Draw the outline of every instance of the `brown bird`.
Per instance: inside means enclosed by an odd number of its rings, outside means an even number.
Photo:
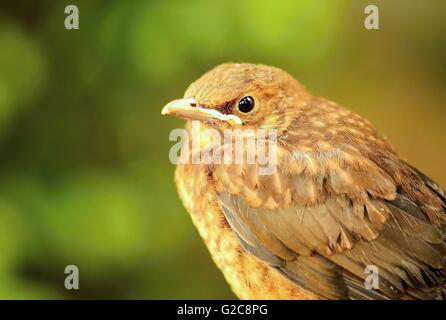
[[[263,139],[275,146],[277,160],[273,174],[259,174],[260,162],[257,154],[254,163],[184,162],[177,165],[175,179],[179,194],[213,259],[238,297],[244,299],[445,299],[444,285],[446,276],[446,193],[440,186],[401,159],[393,147],[367,120],[337,104],[326,99],[312,96],[291,76],[278,68],[251,64],[223,64],[213,69],[191,84],[182,99],[173,101],[164,107],[162,113],[187,119],[186,129],[192,138],[201,138],[199,148],[192,151],[190,159],[202,151],[214,148],[218,139],[209,136],[208,128],[223,133],[229,129],[239,129],[235,135],[250,129],[257,133],[260,129],[277,131],[276,144],[269,135]],[[198,133],[192,131],[192,120],[199,120],[201,125]],[[224,140],[219,149],[226,150],[233,142]],[[247,154],[250,143],[241,145],[243,155]]]

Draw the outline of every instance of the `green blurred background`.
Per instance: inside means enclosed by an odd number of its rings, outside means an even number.
[[[183,124],[179,120],[161,117],[160,110],[165,103],[182,95],[188,84],[210,68],[222,62],[259,62],[278,66],[290,72],[314,93],[334,100],[365,116],[393,141],[405,158],[442,184],[446,186],[446,125],[446,44],[445,1],[298,1],[104,1],[2,1],[0,8],[0,298],[20,299],[35,298],[136,298],[151,299],[234,298],[223,278],[215,267],[177,196],[173,180],[174,167],[168,161],[168,131]],[[70,264],[78,265],[80,272],[80,291],[64,290],[64,267]],[[367,4],[377,4],[380,10],[380,31],[367,31],[363,26]],[[76,4],[80,12],[80,30],[66,30],[64,9],[67,4]]]

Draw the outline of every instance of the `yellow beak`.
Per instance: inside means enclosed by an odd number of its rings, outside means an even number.
[[[234,115],[226,115],[221,113],[216,110],[212,109],[204,108],[198,105],[195,99],[191,98],[187,98],[185,99],[180,99],[169,102],[162,110],[161,113],[163,115],[170,115],[188,119],[201,120],[205,120],[216,119],[228,122],[228,123],[242,125],[242,120],[238,117]]]

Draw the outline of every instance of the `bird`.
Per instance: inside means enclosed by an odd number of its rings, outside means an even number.
[[[177,162],[174,178],[180,198],[208,249],[213,260],[238,298],[243,299],[318,300],[348,300],[445,299],[446,259],[446,193],[439,185],[400,157],[394,146],[363,117],[330,100],[312,95],[303,85],[282,69],[261,64],[239,63],[224,63],[213,68],[191,84],[182,98],[171,101],[163,107],[161,113],[186,120],[185,132],[192,138],[182,146],[190,152],[189,161]],[[250,162],[192,161],[193,157],[217,144],[222,151],[234,142],[217,141],[208,132],[255,132],[270,130],[276,134],[262,139],[271,144],[276,155],[275,170],[268,174],[259,174],[261,164],[257,158]],[[191,140],[198,137],[199,143],[190,153]],[[250,143],[240,146],[242,154],[247,154]],[[200,125],[198,131],[193,129],[196,122]]]

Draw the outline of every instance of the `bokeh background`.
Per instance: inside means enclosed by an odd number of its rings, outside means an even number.
[[[174,166],[168,162],[168,131],[182,125],[180,120],[161,117],[160,110],[165,103],[182,95],[188,84],[210,68],[222,62],[261,62],[286,69],[315,94],[327,97],[346,106],[371,120],[395,145],[406,159],[442,184],[446,186],[446,89],[446,1],[346,1],[317,0],[261,1],[257,0],[203,1],[22,1],[2,0],[0,8],[0,298],[18,299],[51,298],[61,299],[94,298],[159,299],[234,298],[214,265],[177,196],[173,180]],[[363,27],[364,7],[375,3],[380,9],[380,30],[368,31]],[[80,291],[64,290],[64,267],[70,264],[78,265],[80,272]],[[80,30],[64,29],[64,7],[69,4],[76,4],[80,11]]]

